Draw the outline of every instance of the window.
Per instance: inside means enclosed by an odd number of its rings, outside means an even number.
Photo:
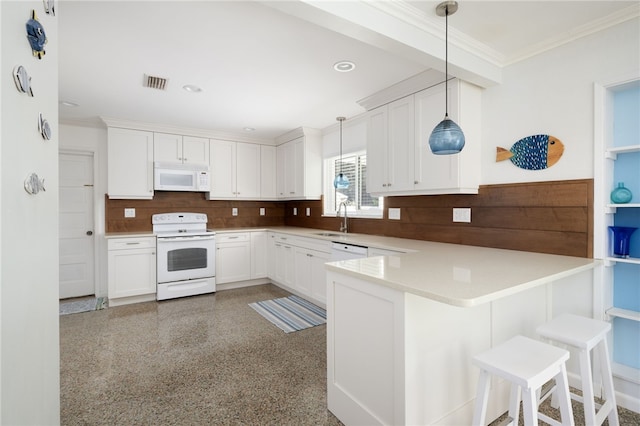
[[[349,216],[354,217],[382,217],[383,201],[383,197],[373,197],[367,192],[366,183],[367,171],[366,152],[358,152],[360,153],[343,154],[341,163],[339,156],[330,158],[325,160],[325,177],[324,204],[324,213],[331,216],[335,215],[341,202],[346,201]],[[333,181],[335,177],[341,171],[347,177],[350,183],[349,188],[345,189],[335,189],[333,185]]]

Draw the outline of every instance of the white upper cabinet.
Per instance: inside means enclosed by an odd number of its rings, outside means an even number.
[[[448,116],[460,126],[465,136],[465,146],[459,154],[449,155],[434,155],[430,150],[428,141],[432,130],[444,119],[445,103],[445,85],[441,84],[415,94],[415,183],[414,190],[422,194],[431,194],[460,193],[477,194],[480,181],[481,123],[481,89],[460,80],[451,80],[448,86]]]
[[[112,199],[152,199],[154,194],[153,185],[153,165],[154,145],[152,132],[108,127],[108,162],[107,166],[108,196]]]
[[[274,146],[260,145],[260,172],[261,177],[260,182],[260,197],[264,199],[274,199],[277,197],[276,188],[276,147]]]
[[[453,79],[449,84],[449,117],[461,127],[465,135],[466,143],[462,153],[453,155],[434,155],[429,148],[428,139],[433,129],[444,118],[445,104],[445,83],[437,85],[371,110],[368,114],[367,138],[368,190],[373,195],[416,195],[470,193],[477,193],[480,179],[481,95],[481,89],[468,83]]]
[[[210,144],[210,162],[211,190],[209,194],[209,199],[227,199],[232,198],[257,199],[261,198],[261,145],[211,139]]]
[[[154,161],[182,164],[203,165],[209,168],[209,140],[206,138],[200,138],[196,137],[162,133],[154,133]]]
[[[321,149],[322,139],[319,131],[305,129],[303,135],[279,145],[276,150],[277,174],[277,194],[279,199],[320,199],[322,192],[322,173],[321,169],[322,161]]]
[[[414,151],[414,96],[408,96],[376,109],[369,113],[367,156],[368,170],[375,170],[375,173],[367,173],[368,179],[368,189],[370,193],[383,193],[412,190],[414,183],[413,159]]]

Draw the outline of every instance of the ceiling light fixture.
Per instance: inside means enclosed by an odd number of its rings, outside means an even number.
[[[255,128],[251,127],[245,127],[242,129],[246,132],[252,132],[256,130]]]
[[[80,105],[78,104],[73,102],[67,101],[60,101],[59,104],[66,107],[77,107]]]
[[[349,186],[349,181],[347,177],[343,174],[342,169],[343,164],[342,159],[342,129],[343,121],[347,118],[343,117],[338,117],[336,118],[340,123],[340,173],[335,177],[334,182],[334,188],[339,189],[347,189]]]
[[[336,71],[341,72],[349,72],[355,69],[355,63],[354,63],[350,61],[340,61],[336,63],[335,63],[333,67]]]
[[[201,92],[203,89],[201,87],[193,85],[185,85],[184,84],[183,89],[189,92],[196,93]]]
[[[433,130],[429,138],[429,145],[432,152],[437,155],[449,155],[459,153],[463,148],[465,144],[465,137],[460,127],[452,120],[448,116],[448,16],[454,14],[458,9],[458,5],[456,1],[446,1],[439,4],[436,9],[437,16],[445,16],[446,21],[445,40],[445,117]]]

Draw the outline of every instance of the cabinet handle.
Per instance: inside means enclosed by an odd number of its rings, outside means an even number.
[[[386,184],[382,184],[383,187],[386,187],[388,185]]]
[[[310,254],[306,254],[307,257],[312,257],[314,256]]]
[[[154,255],[157,253],[153,252],[150,254]]]
[[[185,162],[189,160],[185,157],[184,159],[183,157],[183,161],[185,161]]]
[[[290,194],[294,194],[296,193],[292,191],[291,193],[290,191]]]
[[[141,243],[139,242],[127,242],[126,245],[138,245]]]
[[[388,183],[387,186],[390,187],[393,185],[390,183]]]
[[[178,157],[178,160],[183,160],[183,158],[182,157]]]
[[[414,184],[419,184],[419,181],[415,180],[417,181],[414,181]]]
[[[237,236],[231,236],[227,237],[227,239],[236,239],[240,237]]]

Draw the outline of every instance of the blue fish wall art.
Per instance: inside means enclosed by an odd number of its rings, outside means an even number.
[[[497,147],[496,162],[503,161],[509,159],[517,167],[528,170],[542,170],[550,167],[557,163],[564,151],[564,145],[559,139],[553,136],[542,134],[525,137],[519,140],[508,150],[501,147]]]

